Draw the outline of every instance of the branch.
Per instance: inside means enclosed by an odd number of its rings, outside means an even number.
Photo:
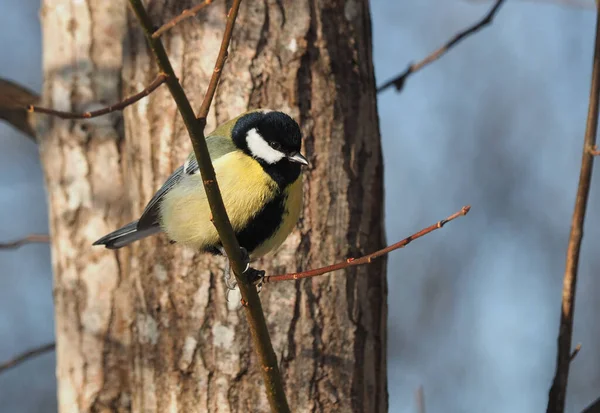
[[[457,34],[444,45],[416,64],[410,64],[406,70],[396,77],[384,83],[377,88],[377,94],[393,86],[399,91],[403,89],[405,82],[409,76],[442,57],[446,53],[464,39],[473,34],[474,34],[486,26],[492,23],[493,20],[500,7],[504,2],[504,0],[496,0],[495,3],[488,13],[478,22]]]
[[[453,214],[447,218],[436,223],[394,244],[370,254],[357,258],[349,258],[345,261],[320,268],[297,273],[293,273],[280,275],[264,276],[262,281],[263,283],[284,281],[293,280],[318,276],[338,270],[361,265],[370,264],[372,260],[387,254],[397,249],[403,248],[411,242],[442,227],[447,223],[459,217],[466,215],[470,210],[471,206],[464,206],[461,210]]]
[[[598,398],[582,411],[581,413],[600,413],[600,398]]]
[[[233,31],[235,21],[241,0],[233,2],[235,3],[229,13],[225,29],[213,72],[198,114],[198,118],[204,127],[206,126],[206,118],[209,112],[210,107],[215,94],[228,53],[228,48]]]
[[[1,363],[0,364],[0,374],[21,364],[27,361],[32,358],[54,350],[55,348],[55,343],[51,342],[43,345],[29,350],[18,355],[13,358]]]
[[[590,151],[590,154],[593,156],[600,156],[600,150],[599,150],[597,145],[594,145]]]
[[[598,124],[598,114],[600,95],[600,7],[597,12],[595,45],[587,122],[583,146],[583,150],[579,181],[574,210],[571,223],[571,228],[567,252],[566,265],[564,276],[562,298],[560,325],[558,341],[556,370],[552,386],[549,392],[549,398],[547,408],[547,413],[564,413],[566,393],[571,355],[571,347],[578,265],[583,234],[584,222],[590,188],[594,156],[590,152],[595,147]]]
[[[27,244],[36,243],[47,243],[51,240],[48,235],[40,234],[31,234],[19,240],[10,242],[0,243],[0,250],[5,249],[15,249]]]
[[[282,380],[280,376],[276,356],[271,343],[264,315],[256,288],[242,275],[245,269],[242,262],[242,254],[224,206],[213,166],[211,162],[204,134],[206,118],[224,63],[241,0],[234,0],[228,14],[226,27],[216,65],[200,111],[200,119],[197,119],[189,101],[175,74],[160,38],[153,38],[153,24],[141,0],[128,0],[143,29],[160,70],[168,75],[166,83],[176,103],[189,134],[200,169],[214,224],[238,282],[250,329],[254,347],[260,359],[268,399],[273,412],[290,412],[285,395]]]
[[[167,75],[164,73],[159,73],[153,82],[143,90],[127,98],[116,104],[94,111],[81,113],[67,112],[29,105],[27,108],[28,112],[33,113],[42,113],[59,117],[63,119],[86,119],[101,116],[116,111],[121,110],[147,96],[155,90],[167,80]]]
[[[204,2],[189,9],[184,10],[181,14],[164,24],[152,34],[152,38],[156,39],[160,37],[163,33],[169,30],[182,21],[188,18],[194,17],[197,13],[205,7],[211,4],[213,0],[205,0]]]
[[[425,401],[424,390],[422,385],[420,385],[417,390],[415,394],[415,400],[417,408],[417,413],[426,413],[425,405]]]
[[[573,362],[573,361],[577,355],[578,355],[580,351],[582,346],[581,343],[578,343],[571,354],[569,360],[569,362]]]
[[[526,2],[533,3],[539,3],[567,7],[582,9],[586,9],[593,10],[595,7],[594,0],[521,0],[521,2],[526,3]],[[488,0],[470,0],[471,2],[476,3],[482,3]]]
[[[6,79],[0,78],[0,118],[6,121],[14,127],[24,133],[36,143],[35,129],[27,111],[24,109],[29,105],[34,104],[39,101],[39,96],[32,91],[16,83]]]

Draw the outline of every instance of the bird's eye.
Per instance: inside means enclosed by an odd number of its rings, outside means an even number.
[[[281,148],[281,144],[278,142],[270,142],[270,146],[274,149],[276,150],[280,150]]]

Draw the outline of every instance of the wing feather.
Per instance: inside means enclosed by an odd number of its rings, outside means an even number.
[[[199,173],[199,167],[193,151],[188,157],[183,166],[179,167],[166,181],[158,191],[154,195],[147,205],[137,224],[138,230],[144,229],[159,225],[159,219],[160,203],[166,193],[174,187],[186,175],[193,175]],[[206,140],[212,162],[226,154],[238,150],[231,139],[226,136],[214,135],[209,135]]]
[[[158,191],[154,195],[147,205],[138,222],[137,227],[140,230],[159,225],[159,205],[161,200],[167,192],[171,189],[183,178],[184,168],[182,165],[172,174]]]

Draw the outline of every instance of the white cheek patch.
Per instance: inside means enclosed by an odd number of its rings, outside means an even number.
[[[246,138],[248,147],[249,150],[254,157],[259,158],[270,164],[276,163],[284,158],[286,156],[283,153],[274,149],[269,145],[255,128],[253,128],[247,132]]]

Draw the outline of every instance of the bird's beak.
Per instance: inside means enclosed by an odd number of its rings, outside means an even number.
[[[308,160],[301,154],[299,153],[298,153],[291,155],[287,156],[288,160],[292,162],[299,163],[303,165],[308,166],[309,164]]]

